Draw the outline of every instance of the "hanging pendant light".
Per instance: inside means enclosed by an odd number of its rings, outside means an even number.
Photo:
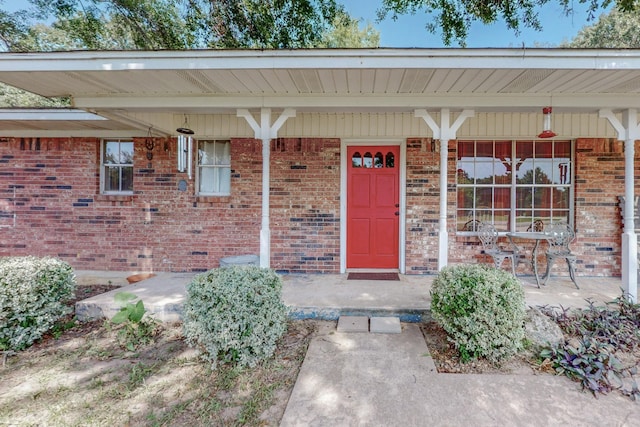
[[[551,121],[552,107],[543,107],[543,131],[537,136],[540,138],[552,138],[558,135],[551,130]]]
[[[193,135],[195,132],[191,129],[188,126],[187,117],[185,114],[184,118],[184,122],[182,126],[176,129],[176,132],[187,135]]]

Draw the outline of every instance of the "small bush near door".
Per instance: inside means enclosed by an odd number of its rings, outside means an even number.
[[[449,266],[444,268],[434,280],[431,292],[431,309],[434,320],[440,324],[447,333],[450,340],[459,351],[462,360],[466,360],[484,357],[492,361],[497,361],[512,356],[522,349],[524,334],[525,304],[523,289],[517,279],[511,274],[503,270],[480,264]]]
[[[73,270],[69,264],[54,258],[18,257],[0,258],[0,350],[21,350],[32,345],[54,326],[55,322],[73,310],[66,303],[75,297],[76,279]]]
[[[286,330],[286,306],[281,302],[282,283],[280,277],[272,270],[251,266],[231,266],[233,267],[215,269],[196,276],[187,287],[187,297],[184,308],[184,333],[188,343],[203,350],[203,355],[215,368],[218,362],[229,363],[240,366],[254,366],[260,361],[272,356],[276,348],[276,343]]]

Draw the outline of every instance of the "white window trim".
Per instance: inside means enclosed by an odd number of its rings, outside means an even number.
[[[196,195],[202,197],[223,197],[231,195],[231,182],[229,183],[229,192],[215,192],[217,193],[200,192],[201,168],[225,168],[231,170],[231,164],[227,165],[201,165],[199,161],[199,142],[227,143],[231,146],[231,139],[204,139],[196,141],[196,148],[195,152],[196,160],[196,176],[195,187]]]
[[[565,186],[569,188],[569,225],[574,226],[575,219],[575,174],[576,170],[575,159],[575,155],[576,143],[574,139],[569,139],[571,147],[570,150],[571,161],[570,176],[570,184]],[[456,151],[459,141],[473,141],[477,142],[484,141],[502,141],[507,140],[513,143],[520,141],[529,141],[525,138],[504,138],[460,138],[456,140]],[[517,178],[515,173],[512,173],[511,182],[508,186],[511,191],[511,199],[515,201],[515,194],[517,186],[516,182]],[[458,209],[456,196],[456,234],[462,236],[475,236],[478,232],[457,230],[457,221]],[[515,225],[516,213],[517,207],[513,204],[510,210],[511,224]],[[456,177],[456,195],[459,188],[468,188],[473,186],[467,185],[460,186],[457,182],[457,175]],[[516,230],[510,230],[508,231],[500,231],[499,234],[505,234]],[[557,187],[563,185],[549,185],[549,187]],[[499,187],[504,187],[504,185],[497,185]],[[557,139],[566,141],[568,139]],[[457,162],[457,154],[456,156],[456,164]],[[492,188],[497,186],[495,185]]]
[[[113,139],[105,138],[100,140],[100,193],[106,195],[133,195],[135,191],[107,191],[105,190],[106,170],[107,165],[105,165],[104,160],[104,154],[105,146],[107,142],[132,142],[134,149],[135,154],[135,144],[132,138],[131,139],[125,138],[115,138]],[[128,164],[122,164],[124,165],[117,164],[119,165],[108,165],[111,166],[128,166]],[[133,169],[135,162],[130,165]]]

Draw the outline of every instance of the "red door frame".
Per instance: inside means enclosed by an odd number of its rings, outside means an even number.
[[[347,183],[346,196],[347,200],[346,247],[346,267],[350,269],[399,269],[400,167],[400,147],[395,145],[355,145],[347,147]],[[362,167],[354,167],[354,162],[359,163]],[[375,160],[381,156],[381,160]]]

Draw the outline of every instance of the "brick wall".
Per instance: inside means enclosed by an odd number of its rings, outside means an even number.
[[[438,238],[439,224],[439,212],[440,188],[439,184],[440,168],[440,143],[427,138],[409,138],[407,142],[407,169],[406,198],[406,268],[407,274],[423,274],[437,271],[439,242]]]
[[[98,139],[17,139],[0,141],[0,208],[3,212],[0,233],[0,256],[15,255],[50,255],[65,260],[78,269],[101,269],[131,271],[202,271],[217,266],[221,257],[259,252],[259,236],[261,205],[261,182],[262,168],[259,143],[253,140],[233,140],[231,145],[232,161],[232,193],[230,197],[210,197],[198,198],[194,196],[194,180],[187,180],[186,174],[176,172],[176,140],[156,140],[152,161],[147,160],[144,140],[135,140],[134,175],[134,196],[108,196],[99,194],[99,163],[100,143]],[[188,191],[178,191],[179,180],[188,181]],[[13,226],[13,212],[16,218]]]
[[[203,271],[217,266],[221,257],[251,253],[258,254],[261,213],[262,156],[260,142],[252,139],[233,139],[231,146],[232,168],[231,196],[227,197],[194,197],[194,181],[176,171],[175,140],[156,140],[152,161],[147,160],[144,140],[135,140],[134,177],[134,196],[108,196],[99,194],[99,167],[100,139],[70,139],[10,139],[0,143],[0,211],[4,213],[0,217],[0,255],[47,255],[59,257],[79,269],[102,269],[132,271]],[[272,142],[271,184],[272,268],[288,272],[339,272],[339,246],[340,142],[336,139],[283,139]],[[177,183],[182,180],[188,181],[187,191],[179,191]],[[17,219],[13,227],[13,212]]]
[[[101,269],[131,271],[203,271],[217,266],[221,257],[259,252],[262,166],[260,142],[252,139],[233,139],[231,144],[232,166],[231,196],[226,197],[194,197],[194,181],[176,171],[176,140],[157,139],[150,162],[142,139],[135,140],[134,179],[135,194],[131,196],[107,196],[99,194],[99,164],[100,140],[95,138],[51,139],[0,138],[0,255],[51,255],[67,261],[77,269]],[[272,267],[283,272],[339,273],[340,217],[340,140],[287,138],[271,141],[271,211]],[[624,193],[624,159],[621,142],[599,139],[577,139],[575,164],[576,228],[578,237],[572,247],[579,257],[578,271],[580,275],[620,275],[620,244],[621,222],[617,198]],[[439,204],[440,144],[429,139],[411,138],[407,140],[406,268],[408,274],[437,273]],[[449,263],[486,262],[476,238],[457,236],[455,230],[455,140],[448,143],[448,175]],[[182,180],[188,181],[187,191],[179,191],[178,184]]]
[[[279,271],[286,272],[304,272],[339,273],[340,263],[340,139],[320,139],[288,138],[272,141],[271,170],[271,267]]]

